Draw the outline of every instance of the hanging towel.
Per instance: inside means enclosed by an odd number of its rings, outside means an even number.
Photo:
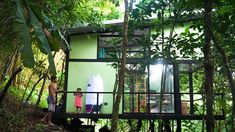
[[[105,58],[106,56],[105,49],[103,48],[101,48],[99,52],[99,58]]]

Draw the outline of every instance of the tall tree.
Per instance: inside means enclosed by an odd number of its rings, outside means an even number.
[[[212,24],[211,19],[212,1],[210,0],[204,0],[204,8],[205,12],[204,17],[204,27],[205,43],[203,47],[204,61],[204,66],[205,78],[204,87],[206,94],[206,111],[207,115],[206,120],[206,126],[207,132],[213,132],[214,130],[213,110],[213,70],[214,68],[212,63],[211,48],[211,32],[210,32]]]
[[[233,78],[231,69],[228,61],[228,57],[226,55],[225,51],[222,46],[218,43],[218,41],[213,33],[212,34],[212,38],[215,45],[215,46],[220,53],[222,57],[222,61],[224,64],[226,70],[226,74],[229,81],[230,88],[232,95],[232,120],[231,129],[232,131],[234,127],[234,123],[235,109],[235,86]]]
[[[119,78],[117,94],[115,97],[115,100],[112,111],[112,122],[111,131],[113,132],[117,132],[118,130],[118,120],[119,108],[122,95],[122,94],[124,87],[124,78],[125,74],[126,56],[126,52],[128,41],[128,35],[127,37],[128,31],[128,21],[129,13],[128,0],[124,0],[125,6],[124,22],[123,25],[123,34],[122,51],[121,62],[121,66],[119,72]]]
[[[233,60],[234,58],[234,51],[235,47],[234,45],[235,41],[234,38],[235,34],[234,30],[235,10],[235,2],[231,0],[227,0],[216,4],[216,14],[214,19],[213,20],[214,24],[213,25],[214,27],[212,32],[211,30],[212,38],[213,42],[216,48],[220,55],[221,56],[215,56],[218,57],[219,61],[218,61],[224,70],[222,71],[222,75],[227,76],[228,81],[224,82],[224,84],[228,83],[230,88],[230,91],[227,91],[224,88],[225,93],[229,92],[230,93],[231,92],[232,96],[232,97],[228,99],[232,99],[232,107],[231,111],[228,109],[231,109],[226,107],[225,110],[230,116],[230,112],[231,112],[231,124],[231,130],[234,130],[234,126],[235,106],[235,83],[233,78],[234,64]],[[226,109],[229,110],[227,112]]]

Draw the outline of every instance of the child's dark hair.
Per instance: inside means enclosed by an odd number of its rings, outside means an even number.
[[[77,88],[77,90],[81,90],[81,88]]]
[[[57,80],[55,79],[58,78],[54,75],[51,76],[51,81]]]

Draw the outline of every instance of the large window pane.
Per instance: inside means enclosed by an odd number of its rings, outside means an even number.
[[[149,69],[150,78],[149,76],[150,92],[151,92],[150,97],[150,112],[153,113],[159,113],[160,111],[163,113],[174,113],[174,95],[173,74],[173,65],[167,64],[156,64],[154,65],[150,65],[150,71]]]

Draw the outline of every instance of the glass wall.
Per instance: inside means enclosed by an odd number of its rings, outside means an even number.
[[[146,66],[142,66],[139,64],[129,64],[125,67],[127,68],[127,73],[125,78],[124,101],[123,105],[124,111],[124,113],[161,113],[173,113],[175,112],[174,107],[174,86],[173,65],[171,64],[158,64],[150,65],[148,71]],[[149,75],[149,82],[148,79],[148,73]]]
[[[136,64],[127,64],[126,67],[125,85],[124,90],[124,104],[123,102],[124,113],[146,113],[147,111],[147,88],[148,90],[147,83],[147,72],[145,71],[146,67],[146,65]]]
[[[150,112],[153,113],[174,113],[174,82],[173,69],[173,65],[171,64],[153,64],[155,65],[150,65],[149,70],[149,84],[150,84],[149,88],[150,96],[149,94],[150,106]]]

